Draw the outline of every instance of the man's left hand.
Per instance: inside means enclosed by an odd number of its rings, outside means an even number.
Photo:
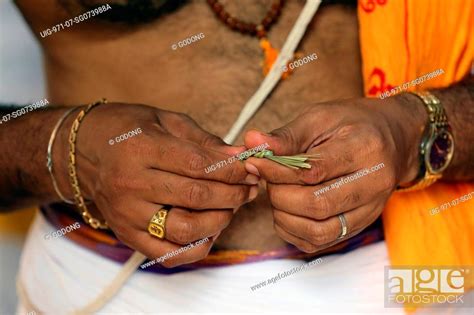
[[[247,171],[261,176],[267,183],[267,189],[272,204],[275,228],[280,237],[305,252],[311,253],[319,251],[340,241],[342,230],[339,214],[344,214],[348,229],[346,238],[357,234],[377,219],[381,213],[388,199],[399,183],[414,180],[418,171],[418,147],[421,140],[421,132],[426,120],[422,103],[410,93],[382,100],[365,98],[352,100],[336,101],[308,106],[299,117],[283,127],[266,134],[253,130],[246,133],[245,145],[250,148],[266,142],[275,155],[320,154],[322,159],[311,161],[311,169],[299,169],[295,170],[265,159],[251,158],[246,161]],[[365,169],[369,170],[370,174],[359,173],[356,177],[349,178]]]

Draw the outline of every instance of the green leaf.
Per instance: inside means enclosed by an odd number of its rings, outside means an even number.
[[[299,169],[303,168],[306,169],[311,169],[311,164],[305,162],[312,160],[320,160],[320,154],[301,155],[289,156],[275,156],[271,150],[263,150],[252,155],[252,157],[261,158],[265,158],[280,164],[287,167],[294,169]]]

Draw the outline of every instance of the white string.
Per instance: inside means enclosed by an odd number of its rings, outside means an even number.
[[[146,257],[142,254],[137,251],[135,251],[131,257],[127,261],[112,281],[104,288],[101,291],[90,303],[78,310],[72,312],[73,315],[87,315],[95,313],[101,309],[123,286],[125,283],[137,269],[139,265],[145,261]]]
[[[322,0],[307,0],[303,9],[289,35],[277,59],[273,65],[270,71],[265,78],[258,89],[245,105],[241,111],[237,119],[224,139],[226,143],[231,144],[234,142],[244,127],[257,111],[280,80],[283,72],[283,67],[291,60],[298,45],[306,31],[308,25],[311,21],[317,10]]]
[[[247,123],[261,106],[271,92],[279,81],[283,72],[283,68],[292,57],[296,48],[301,40],[306,31],[308,25],[311,21],[322,0],[307,0],[305,5],[289,35],[277,59],[258,89],[243,108],[237,119],[224,139],[225,142],[232,144]],[[147,258],[136,250],[108,286],[102,289],[100,294],[85,306],[78,310],[72,312],[72,314],[89,314],[99,310],[120,290],[123,285],[143,261]],[[25,291],[19,290],[22,293],[23,301],[29,301]]]

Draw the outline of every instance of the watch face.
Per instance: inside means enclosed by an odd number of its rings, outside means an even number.
[[[428,155],[429,161],[426,161],[426,164],[430,172],[435,174],[440,173],[445,170],[451,161],[454,149],[454,144],[453,137],[449,131],[443,130],[430,142],[427,148]]]

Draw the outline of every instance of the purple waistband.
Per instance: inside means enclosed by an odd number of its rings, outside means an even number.
[[[138,269],[147,272],[151,272],[163,274],[170,274],[207,267],[217,267],[275,259],[283,258],[290,259],[302,259],[309,260],[324,255],[332,253],[342,253],[350,251],[359,247],[383,240],[382,222],[379,218],[373,224],[357,235],[353,237],[315,254],[307,254],[299,251],[295,246],[289,245],[279,249],[270,251],[246,250],[222,250],[213,248],[207,257],[201,261],[173,268],[165,268],[159,264],[155,264],[144,269]],[[66,237],[82,246],[87,248],[99,255],[113,260],[122,263],[126,262],[134,252],[134,250],[125,245],[116,238],[112,231],[96,230],[82,222],[81,216],[70,206],[63,204],[52,204],[43,206],[40,208],[45,217],[55,228],[59,229],[64,228],[76,222],[80,222],[81,227],[70,232],[65,235]]]

